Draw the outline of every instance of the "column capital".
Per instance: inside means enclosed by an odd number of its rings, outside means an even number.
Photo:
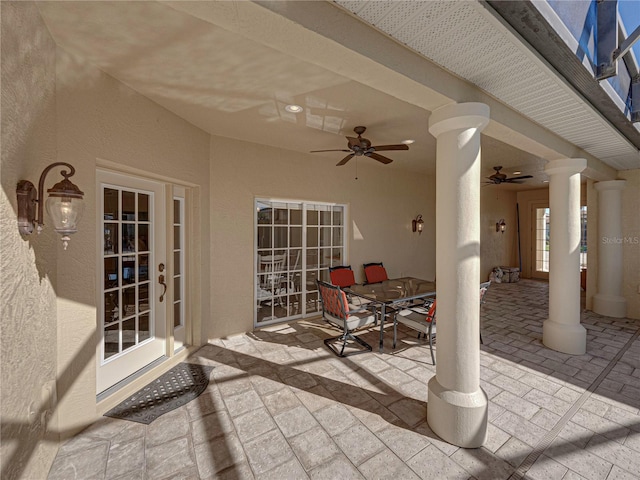
[[[490,118],[490,109],[488,105],[476,102],[468,102],[470,103],[452,104],[441,107],[433,111],[429,119],[429,132],[436,137],[443,133],[454,130],[475,128],[481,131],[487,126]]]
[[[567,158],[565,159],[560,159],[549,161],[546,165],[544,170],[547,175],[552,175],[565,173],[574,174],[582,172],[587,167],[587,160],[582,158]]]
[[[625,188],[626,184],[626,180],[613,180],[609,181],[601,181],[594,184],[595,189],[599,191],[608,190],[621,190]]]

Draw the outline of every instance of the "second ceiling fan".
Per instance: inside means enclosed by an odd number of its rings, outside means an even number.
[[[337,151],[350,153],[336,164],[339,166],[345,165],[349,160],[355,156],[366,156],[385,164],[390,164],[393,160],[377,153],[379,151],[404,150],[410,149],[407,144],[383,145],[375,146],[371,145],[371,141],[361,136],[366,131],[366,127],[362,126],[356,126],[353,131],[357,134],[357,138],[346,136],[348,143],[348,149],[336,149],[311,151],[310,153]]]
[[[531,175],[525,175],[514,177],[509,177],[505,174],[500,172],[503,166],[494,166],[493,168],[496,172],[487,178],[488,180],[487,184],[515,183],[517,184],[522,183],[522,180],[532,178],[534,177]]]

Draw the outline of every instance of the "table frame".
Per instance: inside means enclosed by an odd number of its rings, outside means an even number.
[[[386,316],[387,307],[400,304],[428,298],[436,295],[436,283],[413,277],[400,277],[402,278],[391,279],[375,284],[358,284],[342,289],[348,294],[360,297],[380,305],[381,312],[379,350],[383,354],[384,342],[384,324]],[[376,288],[384,288],[385,283],[390,286],[395,283],[393,282],[402,284],[396,286],[399,290],[403,290],[404,296],[402,295],[396,298],[384,297],[381,298],[379,294],[376,294]],[[433,290],[412,294],[406,294],[407,284],[411,282],[430,284],[433,286]]]

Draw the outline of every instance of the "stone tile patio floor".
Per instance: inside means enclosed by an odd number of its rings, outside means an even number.
[[[602,317],[591,312],[583,312],[583,324],[588,330],[587,354],[579,356],[562,354],[542,346],[542,322],[547,316],[548,284],[522,279],[519,283],[492,285],[481,313],[484,344],[481,353],[481,384],[490,399],[488,441],[481,449],[462,449],[441,441],[426,424],[427,381],[436,373],[431,363],[428,345],[410,330],[399,327],[400,342],[394,351],[391,347],[391,331],[387,332],[384,353],[372,352],[339,360],[323,344],[323,338],[337,334],[320,320],[291,322],[202,346],[188,361],[215,365],[208,389],[198,399],[161,417],[148,426],[105,417],[62,445],[51,469],[48,479],[285,479],[325,478],[462,479],[640,479],[640,321]],[[377,346],[377,330],[360,334],[372,345]]]

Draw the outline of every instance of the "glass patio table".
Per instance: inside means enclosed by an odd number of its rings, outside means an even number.
[[[384,329],[384,323],[388,309],[394,309],[394,307],[404,307],[419,303],[415,301],[435,296],[436,292],[436,286],[435,282],[420,279],[412,277],[402,277],[400,278],[391,279],[381,282],[361,285],[357,284],[343,289],[346,293],[366,299],[379,304],[381,309],[380,330],[380,339],[379,352],[383,353]]]

